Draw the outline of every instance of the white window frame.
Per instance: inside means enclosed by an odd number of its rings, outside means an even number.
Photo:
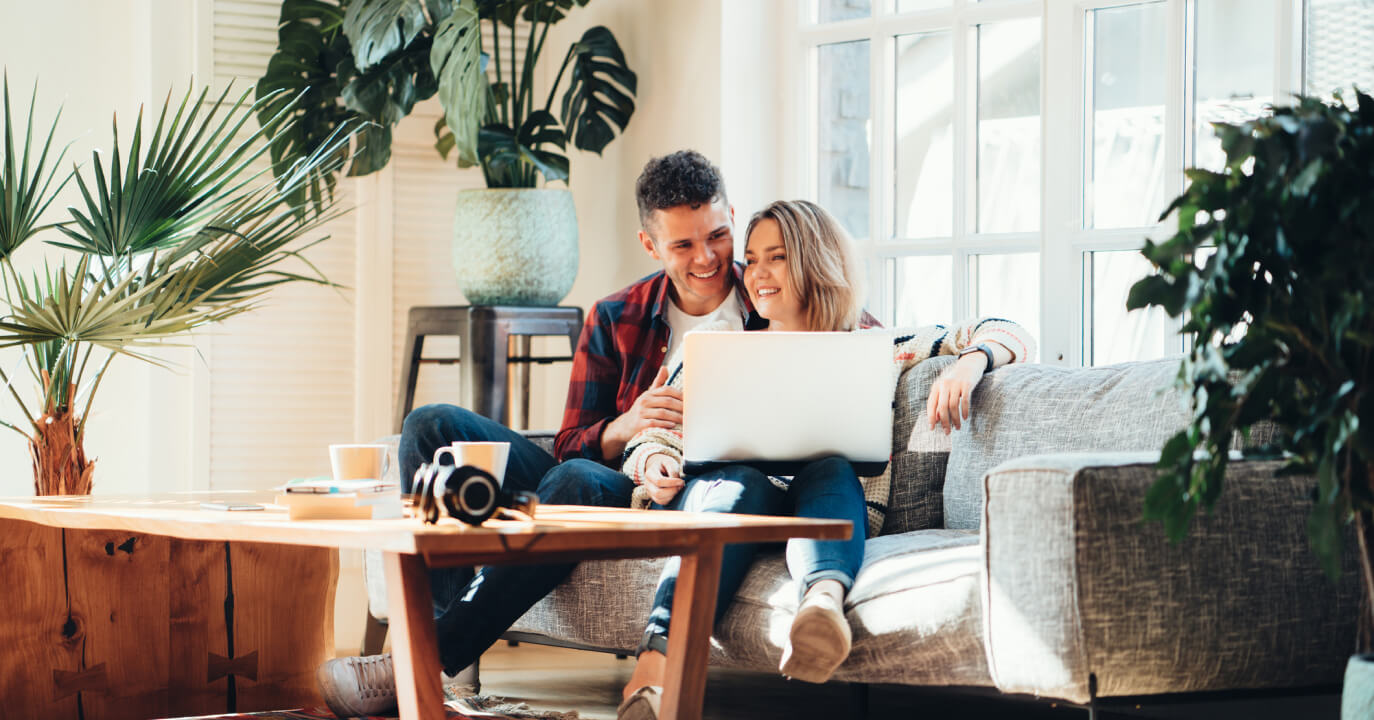
[[[1089,134],[1085,87],[1089,45],[1085,34],[1087,13],[1098,9],[1143,4],[1147,0],[953,0],[948,8],[895,14],[895,0],[876,0],[870,17],[817,25],[809,22],[810,0],[787,4],[786,26],[796,27],[793,43],[785,43],[787,67],[798,68],[786,82],[794,121],[785,132],[784,191],[791,196],[818,197],[817,47],[826,44],[859,40],[870,41],[870,237],[855,238],[870,270],[869,305],[882,318],[893,314],[884,273],[889,259],[919,255],[951,257],[954,319],[971,316],[974,306],[970,257],[983,253],[1040,252],[1040,362],[1081,366],[1090,352],[1085,345],[1084,316],[1091,308],[1085,293],[1085,260],[1089,252],[1138,249],[1145,237],[1168,237],[1168,223],[1121,229],[1085,229],[1083,211]],[[976,233],[977,48],[972,36],[979,24],[1033,17],[1041,18],[1041,226],[1035,233]],[[899,35],[951,31],[955,58],[953,142],[956,154],[952,179],[956,188],[951,236],[920,240],[894,238],[895,176],[891,110],[895,101],[895,38]],[[1186,45],[1198,0],[1164,0],[1170,20],[1166,42],[1165,163],[1171,170],[1166,194],[1171,197],[1182,191],[1184,159],[1190,156],[1192,48]],[[1274,98],[1286,98],[1302,89],[1303,0],[1278,0],[1276,11]],[[1180,346],[1169,336],[1160,351],[1177,352]]]

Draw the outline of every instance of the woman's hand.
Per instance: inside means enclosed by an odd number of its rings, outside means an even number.
[[[939,376],[932,385],[928,400],[927,409],[930,430],[940,424],[948,436],[952,429],[961,429],[961,421],[969,418],[971,413],[971,395],[983,375],[987,364],[985,355],[981,353],[971,353],[962,357]]]
[[[664,453],[655,453],[646,459],[645,473],[643,483],[648,490],[650,499],[656,504],[665,505],[671,501],[685,484],[682,477],[680,461]]]

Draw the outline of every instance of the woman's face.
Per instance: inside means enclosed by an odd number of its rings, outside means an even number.
[[[775,220],[765,219],[757,223],[747,239],[745,253],[746,268],[744,274],[744,282],[750,298],[759,314],[770,321],[769,330],[806,330],[805,309],[800,299],[792,289],[789,282],[786,252],[779,226]]]

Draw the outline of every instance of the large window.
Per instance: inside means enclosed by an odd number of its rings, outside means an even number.
[[[1176,322],[1157,312],[1125,312],[1128,287],[1152,269],[1138,252],[1145,240],[1169,235],[1160,213],[1184,187],[1184,167],[1220,168],[1225,157],[1211,127],[1214,122],[1242,122],[1303,88],[1321,94],[1352,83],[1374,88],[1374,0],[1063,0],[799,0],[798,49],[808,59],[796,116],[807,118],[810,185],[796,188],[831,209],[857,239],[869,263],[869,307],[887,322],[903,327],[987,314],[1021,322],[1041,340],[1041,361],[1071,364],[1099,364],[1163,356],[1183,349]]]
[[[815,0],[804,4],[801,32],[814,74],[809,80],[814,186],[802,189],[832,211],[861,243],[870,261],[870,307],[896,325],[928,324],[975,314],[1014,317],[1037,333],[1040,324],[1041,126],[1041,21],[1038,2],[967,3],[944,0]]]

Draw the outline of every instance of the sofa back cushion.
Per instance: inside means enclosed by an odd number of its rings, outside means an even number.
[[[925,360],[904,372],[898,382],[895,397],[891,468],[891,484],[887,511],[881,534],[886,535],[943,527],[943,511],[941,495],[950,448],[950,438],[942,433],[934,433],[924,429],[927,422],[926,405],[931,385],[940,372],[956,360],[951,355]]]
[[[944,521],[948,528],[979,528],[982,515],[982,476],[995,465],[1020,456],[1070,451],[1100,451],[1159,450],[1167,439],[1189,422],[1186,397],[1171,387],[1179,369],[1179,357],[1165,359],[1086,368],[1069,368],[1037,364],[1007,366],[987,375],[976,388],[972,401],[973,415],[962,431],[951,433],[951,449],[943,490]]]

